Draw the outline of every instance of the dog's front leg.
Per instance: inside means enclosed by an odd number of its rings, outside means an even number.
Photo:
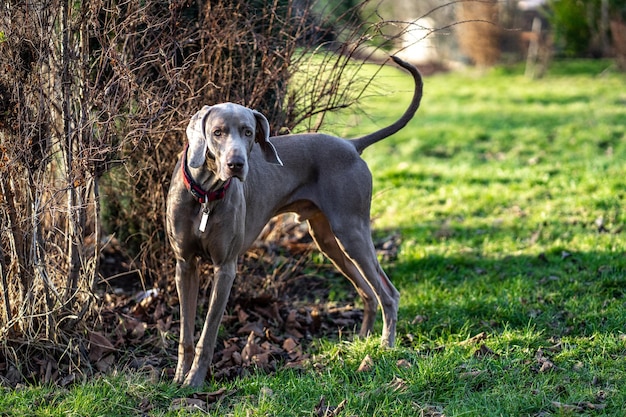
[[[198,295],[199,283],[199,279],[197,269],[197,261],[194,256],[190,261],[186,261],[179,259],[176,264],[176,271],[175,280],[179,299],[180,311],[180,333],[178,351],[178,361],[175,376],[175,382],[182,383],[192,364],[194,349],[194,328]]]
[[[202,333],[196,347],[194,361],[185,381],[185,385],[196,387],[202,386],[211,364],[216,343],[217,334],[235,277],[236,267],[236,260],[214,267],[214,281],[212,287],[208,310]]]

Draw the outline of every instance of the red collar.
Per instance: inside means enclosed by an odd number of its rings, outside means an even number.
[[[223,186],[216,190],[212,191],[204,191],[201,186],[194,181],[188,168],[187,163],[187,157],[188,143],[184,149],[183,158],[181,164],[181,169],[184,183],[188,191],[201,203],[206,203],[224,198],[225,194],[231,183],[231,177],[226,181]]]

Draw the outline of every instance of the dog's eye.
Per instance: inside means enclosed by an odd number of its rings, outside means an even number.
[[[254,134],[253,133],[251,130],[247,129],[245,131],[245,136],[250,137]]]
[[[213,131],[213,135],[216,136],[221,136],[222,134],[222,133],[221,129],[217,129]]]

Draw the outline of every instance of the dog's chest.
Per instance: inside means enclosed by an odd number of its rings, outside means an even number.
[[[245,221],[242,216],[242,210],[229,204],[223,204],[221,202],[214,206],[199,209],[195,216],[193,223],[193,234],[199,248],[202,256],[208,257],[215,262],[226,257],[233,256],[231,252],[239,253],[244,240],[245,228]]]

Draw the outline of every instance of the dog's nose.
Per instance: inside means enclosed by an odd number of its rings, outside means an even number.
[[[244,160],[241,158],[231,158],[227,163],[228,168],[232,171],[234,172],[238,172],[242,170],[244,166]]]

